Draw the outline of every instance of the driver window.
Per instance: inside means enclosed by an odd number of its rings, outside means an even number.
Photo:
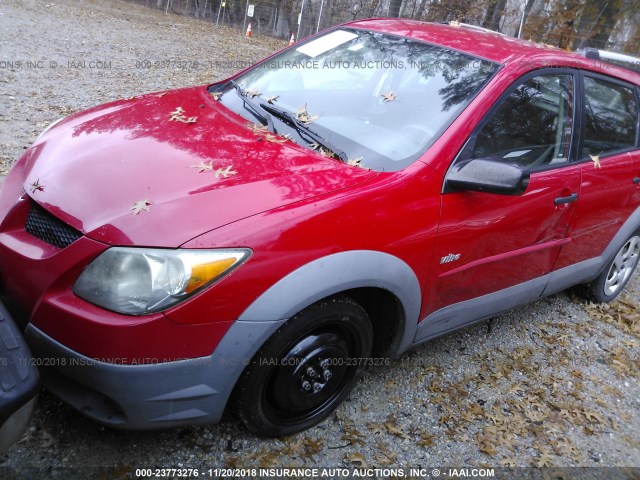
[[[504,100],[478,134],[471,158],[482,158],[515,163],[531,168],[562,164],[568,161],[571,137],[573,114],[573,77],[569,75],[542,75],[532,78],[521,84]]]

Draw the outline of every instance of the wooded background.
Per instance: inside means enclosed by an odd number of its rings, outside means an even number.
[[[640,52],[640,0],[450,0],[134,0],[132,1],[174,13],[204,18],[216,23],[246,29],[250,22],[254,33],[289,38],[293,32],[298,40],[330,26],[350,20],[372,17],[400,17],[435,22],[457,21],[476,25],[507,34],[571,50],[587,47],[601,48],[636,55]],[[246,15],[253,9],[253,16]]]

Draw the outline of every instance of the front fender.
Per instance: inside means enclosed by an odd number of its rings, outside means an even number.
[[[421,305],[421,292],[418,280],[413,270],[402,260],[392,255],[382,252],[366,250],[354,250],[329,255],[313,261],[293,271],[273,285],[252,303],[240,316],[238,321],[271,321],[288,319],[310,305],[326,297],[355,288],[372,287],[384,289],[395,295],[403,307],[405,320],[397,350],[399,354],[410,346],[414,338]]]

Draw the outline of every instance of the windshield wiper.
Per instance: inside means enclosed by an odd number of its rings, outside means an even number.
[[[316,143],[331,151],[333,153],[342,161],[346,163],[348,158],[345,152],[335,146],[322,136],[316,132],[309,128],[309,126],[295,116],[295,115],[288,111],[268,104],[260,103],[260,107],[268,112],[292,125],[301,136],[305,135],[310,138]]]
[[[272,133],[275,132],[272,119],[261,111],[261,104],[249,97],[245,90],[234,80],[230,80],[229,83],[236,91],[243,101],[244,107],[258,119],[262,124],[267,126],[268,130]]]

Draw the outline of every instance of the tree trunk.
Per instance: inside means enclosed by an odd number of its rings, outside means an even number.
[[[402,4],[402,0],[390,0],[390,2],[388,12],[388,17],[392,17],[395,18],[399,17]]]
[[[597,48],[606,49],[613,30],[613,25],[620,12],[621,8],[618,2],[613,2],[613,4],[608,6],[604,11],[597,22],[595,35],[589,41],[590,45]]]
[[[427,2],[427,0],[421,0],[418,8],[415,15],[415,18],[419,20],[421,19],[425,9]]]
[[[529,15],[536,0],[527,0],[527,2],[525,5],[522,21],[522,27],[524,31],[524,26],[527,22],[527,18]]]
[[[491,2],[488,10],[488,14],[483,23],[483,27],[491,30],[498,31],[500,26],[500,21],[503,17],[506,4],[506,0],[495,0]]]
[[[622,2],[619,0],[608,0],[604,3],[597,0],[587,0],[579,19],[576,37],[573,43],[573,48],[576,49],[590,47],[601,48],[605,48],[613,29],[614,21],[622,9]]]

